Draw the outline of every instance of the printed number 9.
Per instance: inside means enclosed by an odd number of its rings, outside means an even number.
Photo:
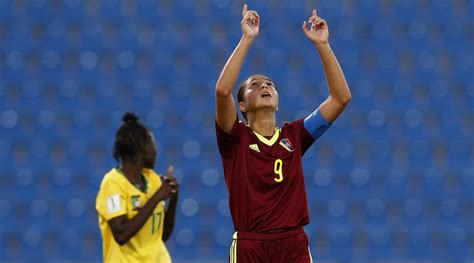
[[[273,179],[276,181],[277,182],[282,182],[283,180],[283,161],[281,159],[277,159],[275,162],[274,167],[274,173],[279,176]]]

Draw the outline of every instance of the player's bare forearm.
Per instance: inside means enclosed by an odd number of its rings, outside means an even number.
[[[238,44],[229,58],[222,71],[218,80],[216,84],[216,96],[231,96],[233,88],[235,85],[240,73],[245,58],[247,54],[254,39],[242,36]]]
[[[114,238],[119,245],[124,245],[143,227],[150,216],[159,202],[166,199],[170,195],[165,191],[161,191],[159,190],[152,196],[133,218],[128,219],[126,215],[120,216],[107,221],[112,231]]]
[[[315,45],[316,46],[322,62],[328,86],[329,93],[329,97],[320,107],[321,114],[330,122],[332,122],[341,114],[345,107],[351,100],[352,96],[342,70],[335,55],[330,47],[329,43]]]
[[[253,41],[253,38],[242,37],[240,41],[224,67],[218,80],[216,86],[216,121],[220,128],[229,133],[236,119],[235,103],[232,94],[232,90],[240,73],[244,60]]]
[[[323,66],[325,73],[330,95],[332,96],[332,98],[342,104],[347,104],[351,99],[351,94],[348,85],[346,81],[342,70],[335,55],[332,50],[329,44],[325,44],[317,45],[317,49],[320,55]]]
[[[175,220],[175,215],[178,198],[177,194],[176,196],[173,196],[170,200],[170,202],[166,211],[164,221],[164,227],[162,239],[165,242],[170,238],[174,228]]]
[[[163,178],[165,183],[169,184],[172,188],[172,192],[169,204],[165,214],[163,226],[163,231],[162,240],[167,241],[170,237],[174,228],[176,207],[178,199],[179,191],[179,184],[176,178],[172,175],[174,168],[171,166],[168,170],[167,176]]]

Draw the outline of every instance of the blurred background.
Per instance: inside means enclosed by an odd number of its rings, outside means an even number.
[[[114,137],[124,112],[133,110],[156,135],[159,151],[156,170],[163,173],[170,164],[175,166],[181,189],[175,231],[167,245],[175,262],[223,262],[227,259],[233,231],[228,205],[228,197],[216,144],[214,128],[214,86],[221,69],[240,38],[241,1],[221,0],[87,0],[0,0],[0,261],[53,262],[75,261],[88,262],[102,261],[102,245],[95,208],[95,198],[103,175],[118,163],[111,157]],[[260,12],[262,23],[259,36],[247,58],[240,80],[253,73],[263,73],[273,78],[280,94],[279,124],[307,116],[327,97],[327,89],[319,57],[300,29],[303,21],[308,18],[313,8],[328,21],[331,44],[343,68],[353,95],[353,101],[333,126],[304,156],[304,168],[312,222],[306,227],[313,256],[319,262],[474,262],[474,250],[474,0],[332,0],[328,1],[272,0],[268,1],[248,1],[249,7]]]

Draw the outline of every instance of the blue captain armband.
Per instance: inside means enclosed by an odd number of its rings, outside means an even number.
[[[314,111],[314,112],[304,119],[304,126],[306,130],[310,133],[315,140],[319,138],[331,125],[328,121],[324,119],[322,115],[320,114],[319,109],[319,108]]]

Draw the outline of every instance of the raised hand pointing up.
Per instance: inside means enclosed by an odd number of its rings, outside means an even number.
[[[316,10],[312,10],[312,16],[307,20],[309,21],[304,21],[303,26],[303,30],[306,36],[312,43],[316,45],[321,44],[327,44],[328,42],[329,34],[328,30],[328,26],[325,20],[319,17]],[[308,23],[310,24],[308,29]]]
[[[248,10],[248,8],[247,4],[244,4],[242,11],[242,19],[241,23],[243,36],[247,38],[254,38],[258,35],[259,31],[260,22],[260,18],[257,12],[253,10]]]

